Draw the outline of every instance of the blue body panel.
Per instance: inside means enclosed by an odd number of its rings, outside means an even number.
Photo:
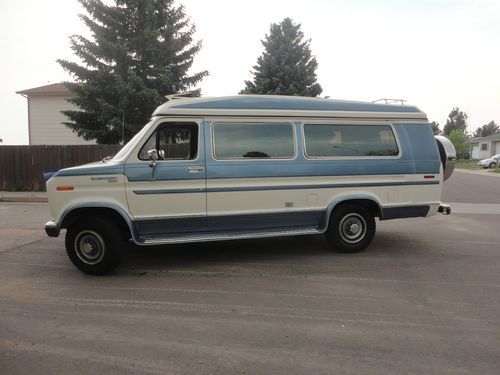
[[[436,174],[440,172],[441,162],[439,152],[431,127],[420,124],[400,124],[396,123],[395,126],[402,147],[405,160],[412,161],[414,165],[414,169],[413,173],[420,174]]]
[[[101,175],[124,174],[124,164],[119,164],[109,165],[106,163],[99,162],[83,166],[64,169],[60,170],[53,175],[53,177],[78,176],[97,175]]]
[[[265,213],[259,214],[249,214],[229,215],[208,217],[196,217],[161,219],[143,220],[135,222],[135,227],[139,238],[145,238],[153,236],[163,236],[195,233],[199,234],[203,233],[207,234],[221,232],[228,234],[232,231],[259,231],[300,228],[304,228],[319,229],[321,223],[324,215],[324,211],[320,210],[313,211]]]
[[[260,160],[256,159],[244,160],[215,160],[212,155],[212,148],[211,135],[209,129],[210,122],[206,121],[200,135],[199,149],[199,156],[197,160],[184,160],[173,162],[158,162],[155,174],[155,180],[180,180],[205,178],[205,175],[187,173],[185,169],[189,166],[206,167],[206,179],[289,177],[378,175],[399,174],[437,174],[440,170],[441,163],[437,146],[431,128],[422,124],[394,124],[400,143],[401,151],[401,157],[396,159],[361,159],[357,158],[347,159],[308,159],[304,156],[302,142],[302,128],[299,122],[295,123],[297,139],[297,154],[294,160]],[[99,163],[66,169],[59,170],[53,176],[77,176],[88,175],[125,174],[129,181],[146,181],[151,179],[152,172],[148,160],[144,162],[108,165],[104,163]]]

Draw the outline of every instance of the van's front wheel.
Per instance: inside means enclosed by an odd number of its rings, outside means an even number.
[[[65,243],[67,253],[72,263],[81,271],[88,274],[97,275],[102,275],[111,272],[121,261],[125,245],[119,228],[111,221],[98,217],[87,217],[82,219],[67,228]]]
[[[360,252],[370,245],[374,237],[376,229],[376,225],[374,216],[370,210],[364,206],[357,204],[345,204],[334,210],[330,217],[329,225],[325,235],[330,244],[339,252],[348,253]]]

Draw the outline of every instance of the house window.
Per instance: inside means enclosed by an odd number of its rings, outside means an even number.
[[[214,156],[219,159],[237,159],[242,158],[247,159],[289,159],[294,157],[295,153],[295,148],[294,133],[292,124],[286,123],[216,123],[213,128],[213,134]]]
[[[311,157],[380,157],[395,156],[400,155],[395,137],[391,127],[387,125],[345,125],[323,124],[306,124],[304,127],[306,152],[306,156]]]
[[[481,146],[481,150],[483,151],[487,151],[488,149],[488,143],[482,143]]]

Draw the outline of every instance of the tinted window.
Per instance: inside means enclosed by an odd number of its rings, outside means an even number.
[[[395,156],[399,154],[395,137],[390,126],[384,125],[346,125],[308,124],[304,126],[306,151],[307,156],[312,157],[337,157],[382,156]]]
[[[157,149],[159,151],[159,160],[190,160],[195,159],[197,155],[198,133],[198,126],[193,123],[169,123],[167,124],[161,124],[144,145],[139,154],[139,159],[144,160],[148,160],[147,151],[153,149]],[[162,150],[165,156],[161,158]]]
[[[218,158],[292,158],[294,155],[294,138],[292,125],[283,123],[281,124],[248,123],[242,124],[234,123],[214,124],[214,138],[215,156]]]

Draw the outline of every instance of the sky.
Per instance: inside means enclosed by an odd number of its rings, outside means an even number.
[[[319,63],[317,73],[324,95],[336,99],[371,101],[383,98],[404,99],[425,111],[431,121],[438,121],[442,128],[451,109],[457,107],[469,114],[469,132],[493,120],[500,124],[500,4],[500,0],[370,0],[257,0],[247,1],[225,0],[180,0],[197,29],[195,39],[202,40],[203,48],[194,61],[193,72],[207,69],[210,74],[200,85],[203,96],[236,95],[244,86],[244,81],[250,79],[252,67],[263,50],[261,43],[271,24],[288,17],[301,24],[306,37],[311,39],[311,48]],[[0,136],[5,144],[28,144],[27,102],[16,91],[72,79],[55,61],[60,58],[74,60],[68,38],[73,34],[90,35],[78,16],[83,11],[77,0],[0,0]]]

